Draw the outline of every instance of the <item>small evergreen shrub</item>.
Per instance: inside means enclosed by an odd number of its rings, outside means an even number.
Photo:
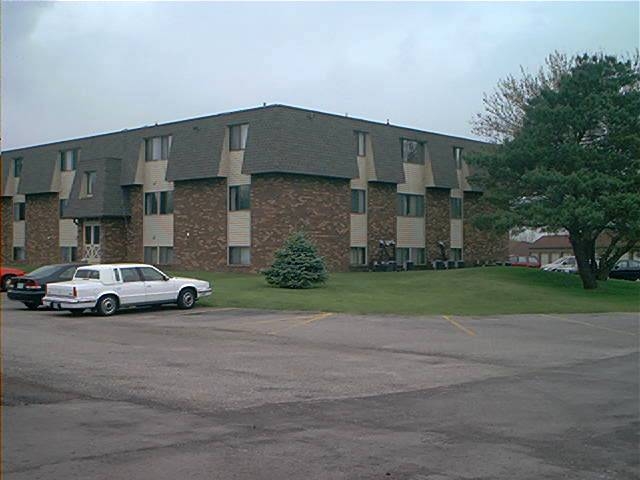
[[[282,248],[275,253],[275,260],[271,267],[264,272],[267,282],[271,285],[283,288],[302,289],[311,288],[325,282],[328,276],[324,260],[318,253],[315,247],[303,232],[295,232],[288,238]]]

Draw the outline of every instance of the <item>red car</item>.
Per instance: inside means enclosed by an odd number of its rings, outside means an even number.
[[[527,256],[514,256],[509,256],[509,263],[513,266],[524,267],[537,268],[541,267],[537,257],[533,256],[525,257]]]
[[[16,268],[6,267],[0,267],[0,287],[1,291],[6,291],[11,278],[19,276],[25,275],[25,271]]]

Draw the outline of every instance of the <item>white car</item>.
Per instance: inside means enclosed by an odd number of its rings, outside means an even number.
[[[190,278],[170,277],[151,265],[139,264],[102,264],[79,267],[71,281],[47,284],[47,293],[43,299],[43,305],[62,310],[69,310],[72,314],[80,315],[87,309],[94,310],[104,316],[113,315],[119,308],[146,305],[177,304],[179,308],[189,309],[194,306],[198,298],[212,294],[212,289],[209,282]]]
[[[565,256],[567,257],[562,257],[551,263],[545,265],[541,267],[542,270],[555,272],[570,273],[578,273],[577,264],[576,260],[574,256]]]

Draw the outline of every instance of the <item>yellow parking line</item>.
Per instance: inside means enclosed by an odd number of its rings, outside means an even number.
[[[299,320],[305,320],[291,325],[288,325],[280,329],[269,332],[270,335],[287,330],[301,326],[309,324],[316,321],[321,320],[333,315],[333,313],[329,312],[323,312],[316,315],[309,317],[304,318]]]
[[[237,310],[240,308],[236,307],[226,307],[216,308],[214,307],[210,309],[216,312],[222,311]]]
[[[578,324],[616,333],[633,336],[638,336],[638,334],[631,332],[608,327],[595,324],[565,317],[562,317],[557,315],[541,314],[543,316],[550,318],[556,319],[570,323]]]
[[[256,325],[272,323],[287,321],[296,321],[305,320],[311,318],[308,314],[303,316],[284,317],[280,317],[273,319],[263,320],[250,322],[242,323],[242,325]]]
[[[443,315],[443,318],[451,324],[462,331],[471,336],[475,336],[476,334],[472,329],[465,327],[459,323],[455,320],[446,315]]]

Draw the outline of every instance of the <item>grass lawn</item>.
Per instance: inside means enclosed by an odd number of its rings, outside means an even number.
[[[324,287],[307,290],[292,290],[269,287],[262,275],[198,272],[173,272],[179,274],[213,281],[214,295],[202,300],[202,304],[208,306],[365,313],[379,313],[417,315],[440,314],[471,315],[496,314],[640,311],[640,282],[613,280],[601,283],[596,291],[584,291],[577,275],[545,272],[532,269],[501,267],[490,267],[442,271],[424,271],[389,273],[333,273]]]

